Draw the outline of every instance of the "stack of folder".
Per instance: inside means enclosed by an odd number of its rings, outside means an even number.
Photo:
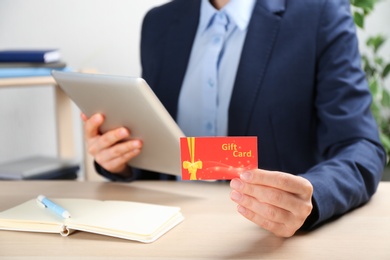
[[[55,157],[43,156],[32,156],[10,161],[0,164],[0,180],[34,180],[57,179],[69,180],[70,179],[77,179],[77,173],[80,168],[79,164],[72,160],[68,160]]]
[[[60,51],[57,49],[12,49],[7,50],[0,50],[0,78],[30,77],[43,76],[50,76],[52,70],[60,70],[65,71],[69,70],[65,62],[62,61]]]

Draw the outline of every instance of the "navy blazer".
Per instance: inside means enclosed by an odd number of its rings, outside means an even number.
[[[314,187],[313,200],[315,208],[306,225],[312,227],[330,218],[344,213],[366,202],[374,193],[381,178],[385,160],[385,154],[379,140],[376,124],[370,112],[371,97],[364,74],[361,69],[357,38],[348,0],[258,0],[254,9],[243,48],[229,108],[228,134],[236,136],[247,135],[256,135],[258,139],[259,168],[286,172],[304,177],[310,181]],[[150,85],[172,116],[176,119],[178,98],[188,62],[199,19],[200,0],[175,0],[147,12],[142,27],[141,48],[142,76]]]

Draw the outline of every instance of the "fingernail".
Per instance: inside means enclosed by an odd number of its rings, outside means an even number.
[[[142,146],[142,142],[139,140],[134,140],[133,143],[134,148],[141,148]]]
[[[240,190],[242,186],[242,182],[238,179],[233,179],[230,183],[230,187],[237,190]]]
[[[251,180],[252,178],[252,173],[250,172],[242,172],[244,173],[240,174],[240,179],[245,181],[247,182]]]
[[[246,208],[240,205],[238,205],[237,208],[238,212],[242,214],[245,214],[246,212]]]
[[[100,123],[102,120],[102,116],[99,114],[98,114],[94,116],[93,119],[96,123]]]
[[[119,136],[123,138],[123,137],[127,137],[128,135],[128,131],[124,128],[120,128],[118,132]]]
[[[234,190],[231,192],[231,199],[234,201],[240,201],[242,197],[242,195],[238,192]]]

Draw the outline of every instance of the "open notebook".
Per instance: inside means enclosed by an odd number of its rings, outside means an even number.
[[[69,211],[71,217],[65,219],[46,208],[40,206],[36,199],[32,199],[13,208],[0,212],[0,230],[58,233],[66,237],[74,231],[82,231],[148,243],[152,242],[156,240],[179,223],[184,219],[178,207],[165,206],[152,204],[124,201],[104,201],[88,199],[52,199],[52,201]]]

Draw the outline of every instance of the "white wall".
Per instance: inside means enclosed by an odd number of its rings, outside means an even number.
[[[167,0],[43,0],[0,0],[0,49],[9,48],[31,48],[56,47],[60,48],[64,60],[75,69],[93,68],[102,73],[136,76],[140,75],[139,53],[140,25],[145,12],[154,6],[167,2]],[[53,91],[51,87],[40,87],[32,89],[27,88],[9,89],[0,89],[0,162],[34,154],[55,155],[57,151],[54,121],[54,114]],[[369,36],[380,32],[390,37],[390,0],[385,0],[377,6],[376,10],[367,21],[367,28]],[[81,126],[78,119],[76,127],[77,144],[80,149],[78,153],[81,157]],[[384,51],[390,60],[390,38]],[[359,32],[359,36],[362,40],[366,35]],[[75,117],[79,116],[76,110]]]
[[[35,47],[59,47],[65,60],[74,68],[94,68],[105,73],[132,75],[138,75],[140,71],[138,50],[140,37],[139,33],[142,19],[146,11],[156,5],[167,2],[166,0],[82,0],[0,0],[0,48]]]
[[[0,49],[13,48],[60,48],[64,60],[74,69],[82,69],[91,68],[103,73],[136,76],[140,75],[139,51],[140,29],[143,16],[152,7],[167,2],[167,0],[65,0],[0,0]],[[0,162],[16,159],[21,156],[29,156],[34,154],[49,155],[57,155],[56,131],[54,121],[54,111],[53,88],[49,86],[32,88],[0,88]],[[82,137],[78,110],[75,108],[75,128],[68,131],[76,131],[77,154],[81,159],[82,153]]]

